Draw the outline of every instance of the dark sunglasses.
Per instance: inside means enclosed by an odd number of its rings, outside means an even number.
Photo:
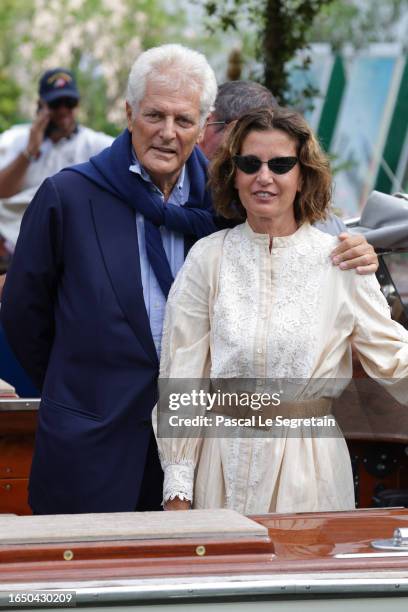
[[[235,164],[241,171],[247,174],[253,174],[259,171],[263,163],[267,163],[269,170],[277,174],[284,174],[290,171],[295,166],[298,161],[298,157],[278,157],[270,159],[264,162],[254,155],[236,155],[232,157]]]
[[[75,108],[78,104],[78,100],[74,98],[67,97],[63,97],[52,101],[48,103],[48,107],[53,110],[54,110],[61,107],[61,106],[65,106],[67,108],[71,109]]]

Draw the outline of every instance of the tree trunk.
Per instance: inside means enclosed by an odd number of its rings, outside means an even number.
[[[285,94],[287,87],[287,73],[284,66],[291,55],[288,48],[288,35],[291,29],[290,24],[282,6],[282,0],[266,0],[263,19],[264,19],[264,26],[261,53],[263,57],[264,67],[264,84],[281,103],[285,103]]]
[[[305,0],[301,2],[295,8],[289,9],[287,0],[265,0],[264,8],[262,16],[263,24],[263,29],[260,50],[260,58],[264,65],[264,84],[282,104],[287,103],[288,79],[287,62],[295,57],[297,51],[307,46],[307,34],[315,17],[323,4],[329,4],[333,0]]]

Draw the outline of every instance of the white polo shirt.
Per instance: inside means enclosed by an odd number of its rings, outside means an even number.
[[[113,141],[113,137],[83,126],[78,126],[77,130],[69,137],[54,143],[49,139],[45,139],[41,146],[39,159],[30,162],[24,178],[23,190],[10,198],[0,199],[0,233],[10,245],[15,245],[18,235],[22,216],[26,207],[33,197],[38,188],[45,179],[59,172],[62,168],[87,161],[91,157],[110,145]],[[0,169],[5,167],[15,159],[17,155],[27,148],[31,124],[21,124],[13,127],[0,134]]]

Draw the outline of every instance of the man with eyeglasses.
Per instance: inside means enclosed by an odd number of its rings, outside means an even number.
[[[80,97],[73,74],[65,68],[55,68],[45,72],[39,82],[39,95],[36,116],[32,124],[16,125],[0,135],[0,211],[0,232],[12,251],[18,235],[23,209],[31,200],[39,186],[45,179],[67,166],[83,162],[110,145],[114,139],[110,136],[93,130],[77,123],[76,115]]]
[[[223,83],[219,88],[217,96],[213,110],[208,119],[202,141],[199,146],[208,159],[212,159],[222,142],[232,122],[236,121],[239,117],[255,108],[266,107],[272,107],[278,104],[275,98],[269,90],[261,84],[250,81],[231,81]]]

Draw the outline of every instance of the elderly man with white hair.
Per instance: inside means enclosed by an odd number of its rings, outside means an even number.
[[[206,185],[206,159],[196,146],[217,94],[215,76],[203,55],[179,45],[163,45],[143,53],[134,63],[129,78],[126,106],[127,128],[110,147],[86,163],[66,169],[45,181],[27,210],[5,286],[1,313],[8,340],[19,360],[41,392],[41,405],[29,490],[29,503],[36,514],[147,510],[161,508],[162,475],[151,425],[151,412],[156,400],[156,388],[165,302],[171,284],[193,242],[215,230]]]

